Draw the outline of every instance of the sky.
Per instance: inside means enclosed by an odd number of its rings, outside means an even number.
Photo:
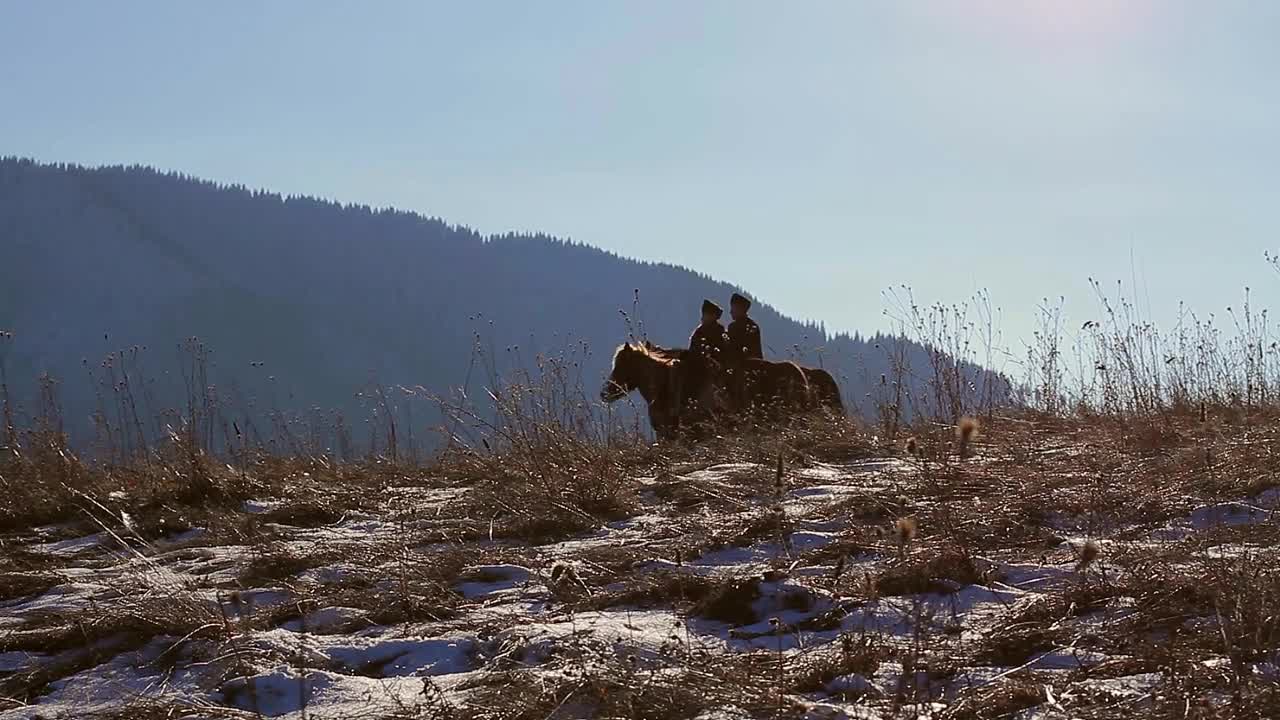
[[[1181,300],[1202,313],[1220,312],[1251,286],[1255,305],[1269,305],[1280,293],[1280,275],[1263,262],[1263,251],[1280,248],[1280,81],[1280,3],[1182,0],[867,0],[790,3],[747,0],[434,3],[418,0],[177,3],[0,0],[0,154],[85,164],[141,164],[272,190],[418,211],[485,232],[542,231],[644,259],[674,262],[737,284],[787,314],[851,332],[889,328],[884,290],[906,284],[920,302],[962,302],[984,288],[1002,312],[998,323],[1011,344],[1030,334],[1041,299],[1065,296],[1067,318],[1080,322],[1097,314],[1089,279],[1133,286],[1142,312],[1169,323]]]

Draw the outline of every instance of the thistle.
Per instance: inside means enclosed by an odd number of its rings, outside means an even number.
[[[916,537],[918,530],[918,525],[915,517],[903,517],[896,520],[894,526],[894,531],[901,549],[905,551],[906,546]]]
[[[1079,554],[1079,560],[1076,567],[1076,572],[1082,572],[1088,568],[1099,556],[1101,550],[1099,545],[1094,539],[1089,539],[1081,548]]]
[[[958,452],[961,458],[968,457],[971,444],[978,432],[979,428],[979,422],[974,418],[970,417],[966,417],[961,419],[957,425],[956,430],[958,445]]]

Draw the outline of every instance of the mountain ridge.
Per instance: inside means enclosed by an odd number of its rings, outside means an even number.
[[[684,346],[704,296],[725,304],[731,292],[750,290],[671,263],[632,258],[582,242],[539,233],[486,234],[421,213],[247,188],[139,165],[87,166],[8,157],[0,159],[0,248],[10,260],[0,279],[12,288],[7,298],[0,290],[0,325],[16,332],[10,359],[11,386],[44,370],[59,378],[73,429],[82,430],[96,400],[73,379],[81,367],[122,348],[166,346],[197,335],[216,351],[218,382],[242,384],[251,398],[286,396],[300,409],[332,408],[356,415],[363,378],[375,377],[389,385],[422,386],[440,394],[463,383],[478,334],[490,347],[556,351],[577,337],[587,348],[582,380],[588,386],[603,379],[612,350],[635,329],[661,345]],[[828,334],[823,323],[789,318],[758,299],[752,313],[763,328],[767,354],[832,368],[851,407],[867,411],[860,400],[890,367],[879,345],[888,335]],[[923,359],[924,348],[909,342],[909,353]],[[145,372],[163,376],[163,361]],[[158,397],[168,391],[157,379]]]

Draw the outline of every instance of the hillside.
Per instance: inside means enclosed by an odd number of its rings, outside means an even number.
[[[58,390],[72,437],[83,439],[100,390],[109,396],[118,383],[88,376],[109,353],[125,350],[115,367],[130,372],[141,399],[141,424],[159,434],[161,408],[183,406],[186,397],[179,372],[191,358],[177,346],[192,335],[212,350],[209,382],[219,389],[218,401],[243,415],[257,409],[341,411],[354,424],[369,416],[355,398],[372,380],[442,392],[470,381],[473,394],[485,373],[470,370],[476,343],[495,354],[498,370],[532,361],[537,352],[553,354],[578,346],[583,387],[598,388],[613,349],[629,334],[624,309],[649,338],[663,345],[684,345],[704,296],[726,302],[736,287],[683,268],[631,260],[587,246],[540,235],[482,236],[472,230],[414,214],[229,187],[145,168],[51,165],[10,158],[0,161],[0,325],[16,334],[5,357],[11,385],[29,414],[35,406],[35,377],[45,370],[60,380]],[[888,368],[880,338],[828,336],[821,326],[784,317],[762,301],[752,311],[764,329],[768,357],[793,357],[834,369],[849,405],[865,410],[864,395]],[[903,350],[923,368],[922,348],[907,343]]]

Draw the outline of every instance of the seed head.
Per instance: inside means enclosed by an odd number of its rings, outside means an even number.
[[[900,544],[904,545],[910,542],[916,537],[918,529],[918,525],[915,517],[903,517],[896,520],[894,526],[895,533]]]
[[[1099,557],[1101,548],[1095,540],[1089,539],[1082,547],[1079,554],[1079,561],[1076,568],[1078,572],[1083,571]]]
[[[552,566],[550,574],[553,585],[576,579],[576,572],[572,566],[562,561],[558,561]]]
[[[961,419],[957,425],[956,430],[959,454],[963,457],[967,456],[971,443],[978,433],[979,425],[977,419],[970,417],[966,417]]]

